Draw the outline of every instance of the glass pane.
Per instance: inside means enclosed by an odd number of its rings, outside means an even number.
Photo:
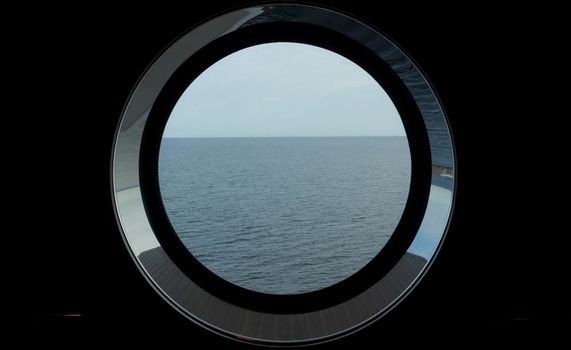
[[[272,43],[249,47],[229,55],[212,65],[190,84],[175,106],[164,131],[159,158],[159,177],[161,193],[168,216],[178,236],[193,256],[207,268],[232,283],[259,292],[278,294],[294,294],[314,291],[337,283],[358,271],[379,253],[392,234],[402,215],[409,191],[411,167],[409,147],[404,128],[395,106],[380,85],[358,65],[340,55],[318,47],[296,43]]]

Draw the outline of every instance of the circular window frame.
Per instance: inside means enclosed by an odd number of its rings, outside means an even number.
[[[229,34],[208,44],[180,66],[164,86],[150,112],[146,124],[141,144],[140,169],[139,173],[142,193],[147,215],[161,245],[183,272],[197,284],[220,299],[256,311],[282,314],[314,311],[338,304],[360,294],[385,275],[406,251],[418,229],[428,198],[430,158],[427,135],[421,116],[412,96],[391,69],[375,55],[351,40],[331,31],[325,31],[316,26],[309,26],[298,23],[262,24]],[[411,155],[411,181],[407,201],[399,223],[381,252],[357,272],[338,282],[318,290],[297,294],[267,294],[243,288],[223,279],[201,264],[182,243],[171,224],[163,204],[158,180],[159,150],[163,131],[171,112],[181,95],[196,77],[217,61],[241,49],[264,43],[285,41],[312,45],[330,50],[349,59],[371,75],[390,97],[402,117],[407,136],[417,141],[409,147]]]
[[[206,22],[187,33],[165,50],[147,70],[132,93],[122,114],[114,142],[112,165],[112,191],[117,220],[125,242],[136,264],[152,286],[176,309],[190,319],[206,328],[233,339],[271,345],[296,345],[326,341],[354,331],[381,317],[404,297],[420,279],[434,258],[445,235],[453,206],[455,182],[454,152],[450,133],[443,110],[434,92],[416,65],[391,41],[366,25],[343,14],[319,7],[281,4],[251,7],[233,11]],[[218,59],[238,50],[232,49],[213,54],[208,52],[208,47],[224,47],[218,43],[239,35],[243,38],[256,38],[234,41],[245,47],[264,42],[288,41],[312,44],[340,53],[339,46],[320,43],[291,34],[303,26],[335,33],[360,46],[386,65],[385,74],[393,74],[393,86],[401,85],[400,91],[389,95],[399,110],[406,130],[412,157],[411,188],[406,206],[416,206],[416,214],[412,219],[404,215],[399,224],[408,225],[403,234],[393,234],[401,239],[389,239],[398,249],[388,249],[393,253],[376,255],[384,262],[377,264],[369,264],[349,278],[323,290],[295,295],[272,295],[251,291],[222,280],[207,269],[188,264],[188,250],[182,251],[163,207],[158,186],[158,151],[164,126],[172,108],[182,93],[181,88]],[[442,186],[442,176],[446,177],[447,194],[437,193],[433,186]],[[451,164],[435,164],[432,159],[442,158],[442,151]],[[373,76],[385,90],[388,81]],[[406,104],[397,101],[408,93]],[[193,74],[182,73],[186,69],[195,70]],[[444,143],[449,147],[434,147]],[[363,67],[370,74],[371,67]],[[411,141],[411,133],[418,136]],[[208,60],[197,59],[204,55]]]

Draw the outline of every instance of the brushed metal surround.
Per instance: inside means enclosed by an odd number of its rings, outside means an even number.
[[[351,333],[381,317],[393,307],[413,288],[434,259],[447,230],[453,207],[455,183],[454,150],[445,115],[435,94],[421,72],[403,51],[384,36],[368,26],[345,15],[326,9],[302,5],[279,4],[275,5],[255,6],[230,12],[213,19],[193,29],[167,48],[147,70],[132,93],[121,117],[116,134],[112,158],[112,192],[117,221],[127,247],[140,270],[155,290],[177,310],[196,323],[217,333],[237,340],[269,345],[298,345],[322,342]],[[139,176],[139,156],[142,137],[148,115],[162,88],[178,67],[201,48],[213,40],[246,26],[275,21],[297,22],[317,25],[349,36],[374,52],[394,70],[410,91],[422,115],[428,134],[432,159],[450,159],[432,166],[432,182],[425,214],[419,229],[407,252],[388,274],[363,293],[342,303],[319,311],[295,314],[273,314],[254,311],[234,305],[217,298],[198,286],[177,267],[163,250],[148,220],[142,198]]]

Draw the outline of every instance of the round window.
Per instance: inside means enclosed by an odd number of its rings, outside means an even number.
[[[112,167],[115,210],[127,247],[146,278],[175,309],[207,329],[238,340],[273,345],[296,345],[326,341],[347,334],[381,317],[411,290],[434,259],[445,233],[452,210],[455,172],[453,146],[443,111],[431,87],[413,62],[387,38],[360,22],[331,10],[301,5],[254,6],[224,14],[188,32],[166,50],[143,75],[124,110],[115,140]]]
[[[163,134],[159,159],[159,180],[162,199],[171,224],[183,244],[200,263],[221,277],[239,286],[263,293],[286,294],[305,293],[324,288],[347,278],[374,258],[390,238],[400,219],[406,203],[410,184],[410,154],[404,128],[396,108],[379,84],[361,68],[342,56],[318,47],[295,43],[269,43],[246,48],[227,56],[210,67],[192,82],[174,106]]]

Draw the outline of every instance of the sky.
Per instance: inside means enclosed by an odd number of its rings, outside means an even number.
[[[285,137],[334,136],[404,136],[405,132],[397,110],[387,94],[373,78],[355,63],[331,51],[311,45],[281,42],[257,45],[243,49],[225,57],[208,68],[190,84],[175,106],[167,123],[163,137]]]

